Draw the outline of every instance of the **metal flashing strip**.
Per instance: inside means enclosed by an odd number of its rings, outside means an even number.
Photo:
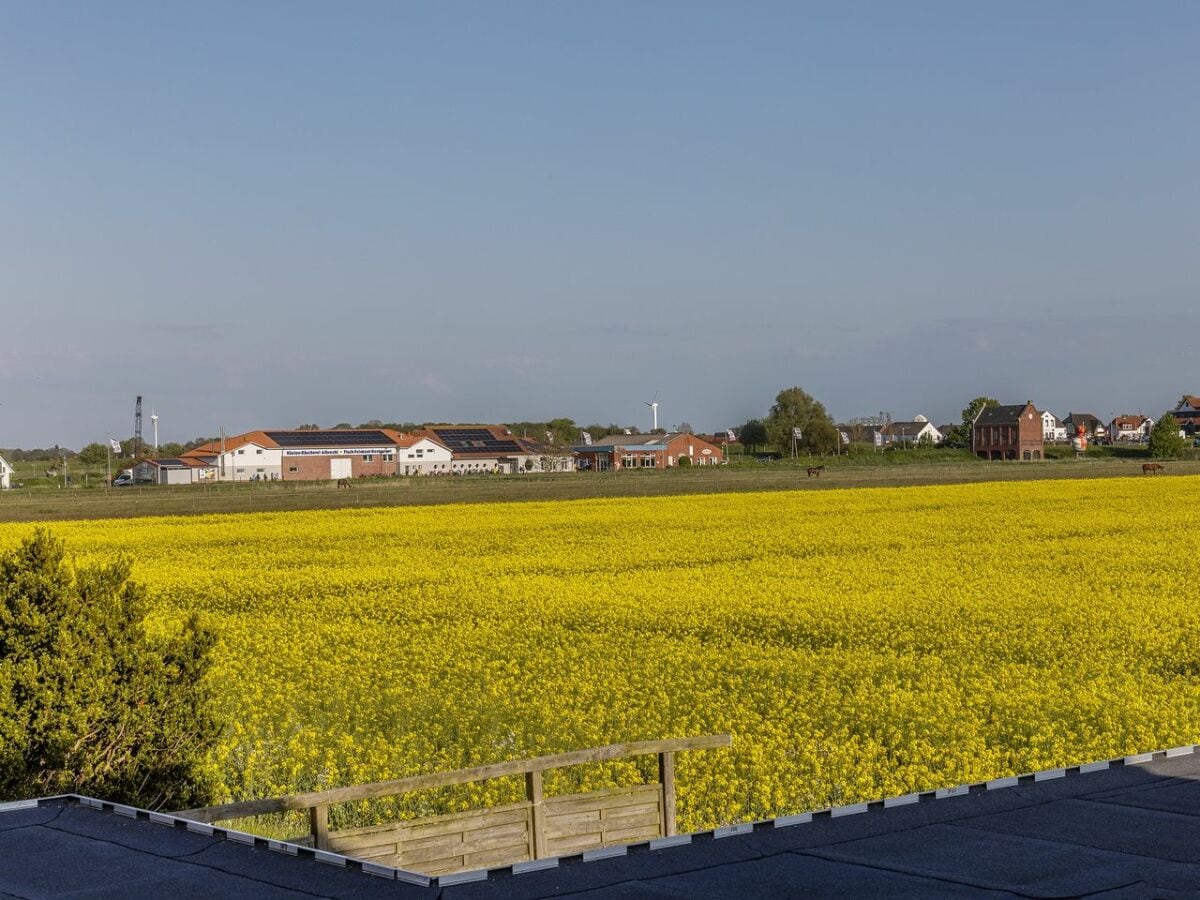
[[[30,800],[22,800],[0,803],[0,813],[23,810],[24,809],[34,808],[40,805],[39,799],[32,799]]]
[[[1060,768],[1060,769],[1045,770],[1034,773],[1034,782],[1041,782],[1066,777],[1068,770]]]
[[[883,804],[885,809],[918,803],[921,796],[917,793],[910,793],[908,794],[884,799]]]
[[[935,799],[944,799],[952,797],[964,796],[970,794],[970,786],[965,784],[947,788],[939,788],[934,793]]]
[[[751,833],[754,828],[755,822],[747,822],[718,827],[711,832],[713,839],[719,839]]]
[[[628,853],[628,845],[616,845],[614,846],[597,848],[583,851],[582,858],[584,862],[624,856]]]
[[[810,823],[813,819],[811,812],[804,813],[780,817],[772,820],[775,828],[791,827],[797,825]]]
[[[1110,763],[1107,759],[1081,765],[1079,768],[1079,774],[1087,774],[1095,772],[1108,770],[1110,767]]]
[[[546,858],[530,860],[514,863],[511,868],[513,874],[518,875],[526,872],[539,871],[552,868],[557,868],[559,864],[559,857]]]
[[[860,803],[837,807],[831,809],[831,816],[835,818],[865,813],[868,812],[869,806],[867,802]]]
[[[985,783],[985,790],[993,790],[1014,787],[1019,784],[1019,776],[1007,776],[993,779]]]
[[[1180,747],[1170,748],[1165,751],[1166,758],[1172,758],[1180,756],[1189,755],[1195,752],[1195,745],[1185,745]]]
[[[437,876],[436,883],[439,887],[482,881],[488,879],[490,870],[486,869],[480,869]]]

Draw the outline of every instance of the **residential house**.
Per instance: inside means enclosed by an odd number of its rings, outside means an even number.
[[[8,490],[12,485],[12,477],[14,470],[10,464],[0,455],[0,490]]]
[[[1186,435],[1195,435],[1200,434],[1200,396],[1190,395],[1184,395],[1172,413],[1180,425],[1180,430]]]
[[[992,460],[1039,460],[1044,458],[1044,440],[1041,415],[1030,401],[1023,405],[988,406],[980,410],[972,425],[972,451],[981,458]]]
[[[1152,419],[1140,414],[1116,415],[1108,427],[1108,433],[1112,441],[1135,441],[1140,442],[1148,440],[1154,423]]]
[[[892,422],[885,425],[880,430],[886,444],[897,446],[915,446],[923,442],[934,444],[941,444],[945,437],[942,432],[923,417],[919,416],[912,421],[906,422]]]
[[[1068,439],[1067,426],[1052,413],[1048,411],[1042,411],[1041,414],[1044,441],[1050,443],[1065,443]]]
[[[630,469],[664,469],[677,466],[683,458],[691,465],[719,465],[725,462],[722,448],[696,435],[687,433],[622,434],[610,435],[591,442],[573,447],[577,469],[599,471]]]
[[[1107,430],[1103,422],[1097,417],[1091,414],[1070,412],[1062,421],[1067,430],[1068,436],[1072,437],[1078,434],[1079,427],[1083,427],[1083,433],[1089,441],[1103,441],[1107,436]]]

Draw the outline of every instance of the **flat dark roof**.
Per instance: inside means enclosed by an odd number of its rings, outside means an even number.
[[[1200,893],[1200,756],[1190,747],[790,817],[498,869],[410,883],[411,875],[358,862],[194,824],[201,834],[168,817],[88,808],[73,800],[54,799],[26,809],[0,809],[0,894],[47,897],[71,896],[118,897],[141,895],[272,897],[302,893],[333,897],[423,897],[451,900],[552,897],[641,898],[792,896],[947,896],[1042,897],[1098,894],[1116,897],[1192,896]]]

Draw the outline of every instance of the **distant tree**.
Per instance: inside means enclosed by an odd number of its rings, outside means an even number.
[[[351,424],[347,422],[342,422],[333,426],[334,429],[339,430],[348,430],[354,428]]]
[[[160,445],[156,454],[159,459],[176,458],[182,455],[186,450],[183,444],[175,442],[169,442]]]
[[[201,806],[211,800],[209,760],[222,731],[213,711],[213,696],[207,677],[215,638],[191,616],[175,634],[153,638],[143,626],[149,610],[145,589],[131,580],[128,559],[85,565],[67,561],[63,543],[41,528],[18,547],[0,556],[0,801],[72,791],[149,808]]]
[[[376,429],[384,427],[382,420],[377,419],[373,419],[356,427],[360,429]]]
[[[808,451],[823,452],[835,450],[838,438],[834,423],[823,405],[800,387],[796,386],[779,392],[766,420],[765,425],[770,443],[780,452],[787,453],[791,450],[793,429],[800,428],[802,436],[797,443],[798,447]]]
[[[320,430],[320,425],[313,423],[311,424],[302,424],[297,426],[295,430],[300,431],[311,431]]]
[[[79,452],[78,457],[79,461],[87,466],[99,467],[104,465],[109,458],[110,448],[104,444],[98,443],[90,443],[82,448]]]
[[[694,434],[694,428],[689,422],[685,421],[677,425],[675,431],[676,433],[687,434]]]
[[[961,422],[950,430],[945,442],[951,446],[966,447],[971,447],[973,422],[983,408],[1001,405],[998,400],[990,397],[981,396],[973,399],[962,411]]]
[[[754,418],[749,420],[737,430],[738,439],[741,444],[752,452],[768,441],[767,428],[761,419]]]
[[[1176,458],[1182,455],[1186,447],[1186,440],[1179,435],[1179,423],[1171,413],[1165,413],[1155,424],[1152,429],[1149,440],[1149,453],[1154,458]]]

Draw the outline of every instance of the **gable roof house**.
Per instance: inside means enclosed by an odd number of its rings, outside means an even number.
[[[1039,460],[1044,458],[1044,444],[1042,416],[1030,401],[1023,405],[989,406],[980,410],[972,425],[972,452],[980,458],[992,460]]]
[[[944,439],[945,435],[927,420],[918,419],[910,422],[892,422],[884,425],[880,430],[885,443],[902,446],[914,446],[924,441],[939,445]]]
[[[1065,442],[1068,436],[1066,425],[1061,421],[1051,412],[1047,410],[1041,412],[1044,442]]]
[[[1182,432],[1189,435],[1197,434],[1200,430],[1200,396],[1190,395],[1184,395],[1173,412]]]
[[[1115,441],[1139,441],[1148,440],[1154,421],[1148,417],[1140,414],[1116,415],[1108,427],[1109,436]]]
[[[0,489],[5,490],[11,488],[11,478],[14,470],[10,464],[0,455]]]
[[[1097,417],[1088,413],[1077,413],[1071,412],[1062,421],[1070,436],[1077,434],[1079,427],[1083,427],[1085,436],[1091,439],[1101,439],[1107,436],[1107,431],[1103,422]]]
[[[451,471],[456,474],[476,474],[493,473],[518,474],[538,469],[542,454],[539,445],[516,436],[507,428],[501,425],[431,425],[415,433],[420,436],[432,438],[448,449],[452,455]]]

